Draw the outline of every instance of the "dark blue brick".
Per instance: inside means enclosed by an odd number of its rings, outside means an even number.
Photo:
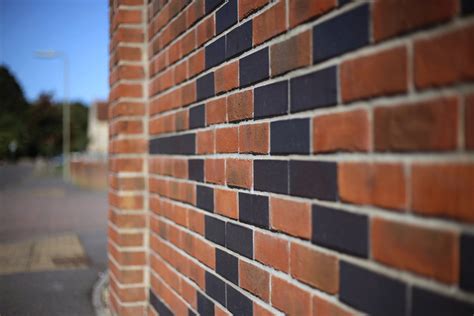
[[[183,154],[187,155],[195,153],[195,134],[185,134],[183,135],[171,136],[154,139],[149,141],[149,154]]]
[[[216,218],[211,217],[209,216],[205,216],[205,238],[213,242],[222,246],[225,246],[225,241],[226,235],[225,230],[226,230],[225,226],[225,222],[222,221]]]
[[[219,34],[234,24],[237,23],[237,0],[229,0],[226,4],[217,11],[216,16],[216,30],[217,34]]]
[[[347,212],[325,207],[317,205],[313,205],[312,210],[312,241],[316,244],[351,254],[363,257],[368,257],[368,220],[366,216]]]
[[[406,285],[398,281],[359,267],[343,261],[340,264],[340,285],[339,296],[340,300],[362,311],[371,315],[395,315],[393,316],[405,315],[406,309]],[[415,314],[418,315],[429,315],[427,314]]]
[[[290,84],[290,110],[292,113],[310,109],[325,107],[335,105],[337,102],[337,71],[336,66],[332,66],[307,75],[302,76],[291,79]]]
[[[263,80],[269,78],[269,62],[268,47],[267,47],[252,54],[240,59],[239,65],[240,81],[240,86],[243,87]]]
[[[340,55],[368,44],[369,42],[369,6],[365,4],[352,10],[337,16],[318,25],[313,28],[313,62],[316,63],[332,57]]]
[[[226,228],[226,247],[231,250],[245,256],[249,258],[253,258],[253,231],[245,227],[231,223],[227,223]]]
[[[234,315],[253,316],[253,305],[251,300],[240,292],[236,290],[231,286],[227,284],[227,309]]]
[[[216,272],[223,277],[233,283],[237,285],[239,280],[238,263],[238,259],[234,256],[230,254],[219,249],[216,249]]]
[[[214,96],[215,92],[214,87],[214,74],[215,73],[211,72],[197,79],[196,86],[197,84],[197,99],[198,101]]]
[[[239,220],[242,222],[251,224],[262,227],[267,228],[269,227],[269,204],[268,197],[249,194],[240,192],[239,195]]]
[[[474,12],[474,1],[472,0],[462,0],[461,5],[462,6],[462,10],[461,10],[463,15],[466,15]]]
[[[195,128],[204,127],[205,125],[205,109],[204,104],[201,104],[190,109],[189,114],[189,126],[191,129]]]
[[[224,0],[205,0],[205,9],[206,15],[212,11],[224,2]]]
[[[205,53],[206,69],[207,69],[211,68],[221,63],[225,60],[225,37],[223,36],[218,39],[205,47]]]
[[[254,89],[254,118],[260,118],[286,114],[288,110],[288,81],[281,81],[264,86],[260,87]]]
[[[202,182],[204,178],[204,161],[201,159],[191,159],[188,161],[188,165],[189,179]]]
[[[415,316],[418,315],[443,316],[448,315],[463,315],[470,316],[474,315],[474,304],[470,304],[465,302],[429,291],[416,287],[412,288],[411,315]]]
[[[153,307],[159,314],[160,315],[166,316],[170,316],[174,315],[168,307],[156,296],[152,290],[149,291],[150,303]]]
[[[252,21],[249,21],[244,24],[240,26],[229,32],[226,36],[226,59],[236,56],[249,49],[252,47]]]
[[[339,0],[338,3],[339,6],[342,6],[347,4],[351,2],[353,0]]]
[[[461,250],[460,279],[460,287],[464,289],[469,291],[474,292],[474,235],[463,234],[461,237]]]
[[[214,314],[214,303],[201,293],[197,290],[197,298],[198,312],[200,315],[213,316]]]
[[[213,212],[214,208],[214,191],[212,188],[204,186],[198,185],[196,189],[197,202],[196,203],[197,207],[210,212]]]
[[[293,119],[290,120],[271,122],[270,128],[271,138],[271,145],[270,150],[272,154],[309,154],[310,148],[310,123],[309,119]]]
[[[197,315],[192,309],[188,308],[188,316],[196,316]]]
[[[224,306],[226,306],[226,284],[220,279],[216,276],[206,271],[205,274],[205,280],[206,294],[207,294],[214,299]]]
[[[336,201],[338,198],[337,173],[337,164],[333,162],[309,161],[290,161],[290,195],[300,196],[319,199]]]
[[[286,194],[288,193],[288,162],[280,160],[254,160],[254,189],[259,191],[263,191],[279,193]]]

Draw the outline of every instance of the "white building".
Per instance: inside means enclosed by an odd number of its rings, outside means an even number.
[[[92,104],[89,110],[88,127],[88,136],[89,140],[88,145],[87,152],[94,155],[107,155],[108,149],[108,106],[107,102],[99,101]]]

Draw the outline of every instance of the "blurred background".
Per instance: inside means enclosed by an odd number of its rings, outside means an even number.
[[[107,140],[108,52],[108,4],[106,0],[0,0],[0,315],[93,315],[91,297],[94,285],[106,266],[106,222],[107,218],[106,173]]]

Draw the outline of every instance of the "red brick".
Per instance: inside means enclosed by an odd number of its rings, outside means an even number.
[[[201,213],[193,210],[189,210],[188,213],[188,222],[189,228],[195,232],[196,232],[201,235],[204,235],[204,215]]]
[[[284,272],[288,272],[289,268],[289,248],[288,241],[266,234],[261,233],[257,231],[254,234],[254,253],[255,259],[265,264],[273,267]]]
[[[196,31],[197,30],[193,29],[185,35],[184,36],[180,41],[182,55],[185,56],[187,55],[196,48]]]
[[[211,15],[204,20],[200,23],[198,24],[197,29],[197,45],[200,46],[206,42],[210,39],[215,35],[215,22],[214,15]]]
[[[412,206],[413,211],[417,213],[429,216],[438,216],[447,217],[469,222],[474,222],[474,196],[473,192],[474,184],[474,165],[458,163],[456,164],[436,164],[413,164],[411,174],[411,186],[412,190],[411,194]]]
[[[138,172],[142,171],[143,167],[143,159],[141,158],[111,158],[109,161],[109,166],[110,170],[114,172],[123,171],[134,172]]]
[[[252,174],[252,169],[253,163],[251,160],[231,159],[227,159],[226,164],[226,178],[228,186],[235,186],[243,188],[250,189],[252,186],[253,179]]]
[[[278,230],[294,236],[307,239],[311,238],[311,207],[309,203],[297,202],[279,198],[271,197],[270,200],[270,211],[271,225],[272,229]]]
[[[375,109],[374,114],[374,139],[375,149],[381,151],[396,150],[400,151],[441,150],[454,150],[457,146],[458,99],[455,97],[446,97],[438,99],[424,101],[413,104],[405,104],[388,107],[380,107]]]
[[[229,122],[234,121],[248,119],[253,117],[253,90],[247,90],[247,91],[235,93],[227,97],[227,112]]]
[[[205,162],[205,181],[208,182],[218,184],[225,184],[226,177],[225,166],[225,160],[223,159],[206,159]]]
[[[291,243],[290,258],[290,265],[291,275],[303,282],[329,293],[334,294],[338,292],[339,286],[339,268],[338,259],[335,257],[315,250],[295,243]]]
[[[215,199],[215,213],[219,214],[236,219],[238,219],[238,196],[236,191],[227,190],[223,189],[214,189]]]
[[[459,244],[457,234],[452,232],[420,227],[408,224],[393,222],[378,218],[373,218],[371,228],[371,244],[372,254],[374,259],[383,263],[400,269],[407,270],[448,283],[455,283],[458,281],[459,269]]]
[[[204,15],[204,11],[205,1],[203,0],[198,0],[193,2],[192,2],[186,11],[186,24],[188,28]]]
[[[238,127],[229,127],[225,128],[216,129],[216,153],[234,153],[238,152],[239,148],[239,140]]]
[[[267,4],[270,0],[240,0],[239,2],[238,0],[239,9],[238,7],[239,16],[239,20],[241,20],[252,13],[256,11],[260,8]]]
[[[116,55],[117,61],[123,61],[127,60],[128,61],[140,61],[142,57],[142,52],[140,48],[132,47],[125,47],[121,46],[116,48]]]
[[[187,79],[187,76],[188,66],[186,62],[181,62],[174,67],[174,76],[176,84],[180,83]]]
[[[262,124],[241,125],[239,128],[239,151],[242,153],[260,153],[264,154],[269,152],[269,123],[260,123]]]
[[[121,116],[141,116],[145,114],[145,108],[143,103],[139,102],[120,102],[115,104],[115,105],[110,107],[111,111],[111,117],[113,118]]]
[[[313,316],[325,315],[338,316],[350,316],[354,314],[350,312],[335,304],[334,303],[320,297],[314,295],[313,300]]]
[[[418,88],[425,88],[450,84],[461,81],[465,81],[474,79],[474,60],[472,57],[474,54],[474,26],[468,27],[445,34],[416,41],[414,47],[414,65],[415,83]]]
[[[271,302],[273,306],[282,311],[287,315],[310,315],[311,309],[311,297],[309,293],[278,277],[272,276],[271,285]]]
[[[344,102],[383,95],[400,93],[407,91],[407,80],[408,76],[407,67],[407,51],[405,46],[400,46],[395,48],[387,49],[383,51],[359,57],[343,62],[340,68],[340,75],[341,95]]]
[[[207,102],[205,108],[206,106],[206,119],[207,125],[222,123],[226,121],[226,115],[227,117],[226,108],[226,97],[222,97],[222,98],[217,99]]]
[[[457,14],[458,6],[457,1],[453,0],[420,0],[416,1],[404,0],[380,0],[374,1],[373,10],[373,26],[374,38],[378,41],[422,27],[448,20]]]
[[[214,72],[215,84],[215,93],[218,94],[218,93],[228,91],[235,88],[239,86],[239,64],[238,60],[233,62],[225,65],[219,68]]]
[[[360,162],[345,162],[338,165],[338,179],[339,195],[341,200],[353,203],[373,205],[385,208],[396,209],[406,209],[407,202],[406,183],[403,167],[402,165],[393,163],[376,163],[376,164]]]
[[[465,114],[464,112],[465,118],[464,124],[465,126],[465,136],[464,134],[465,142],[465,147],[470,150],[474,149],[474,94],[473,94],[465,98]]]
[[[290,38],[282,42],[272,45],[270,49],[271,76],[275,76],[286,73],[286,72],[303,67],[311,64],[311,31],[306,31]]]
[[[210,130],[206,131],[196,132],[197,144],[197,154],[208,154],[213,153],[215,152],[214,145],[215,140],[214,139],[214,130]]]
[[[370,148],[371,136],[371,132],[368,114],[366,110],[356,110],[354,111],[330,114],[315,117],[313,120],[313,152],[353,151],[368,151]]]
[[[176,112],[175,117],[175,122],[176,130],[179,131],[185,130],[189,129],[189,114],[188,110],[184,110],[182,111]]]
[[[269,273],[253,264],[243,261],[239,260],[239,286],[242,288],[247,290],[267,302],[269,301],[269,287],[270,277]]]
[[[110,153],[116,154],[121,153],[144,153],[148,150],[148,145],[145,139],[122,139],[120,140],[115,140],[111,142],[110,143]]]
[[[269,39],[283,32],[287,29],[286,24],[286,1],[279,1],[269,9],[256,16],[253,20],[253,44],[257,45],[264,42]]]
[[[198,74],[202,72],[205,68],[205,57],[204,50],[202,49],[193,54],[190,58],[189,56],[188,69],[188,75],[189,77],[193,77]]]
[[[123,134],[139,134],[143,133],[143,124],[141,120],[124,120],[122,121],[118,121],[109,125],[110,127],[110,134],[112,135]]]
[[[289,19],[290,17],[290,27],[292,28],[301,23],[314,18],[321,15],[330,10],[336,6],[336,0],[305,1],[295,0],[290,0]]]

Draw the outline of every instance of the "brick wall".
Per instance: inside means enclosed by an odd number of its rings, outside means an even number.
[[[152,0],[110,0],[111,24],[110,67],[110,211],[109,242],[111,306],[118,315],[214,315],[235,314],[344,315],[362,313],[392,315],[473,315],[474,309],[474,2],[470,0],[387,0],[365,1],[329,0]]]

